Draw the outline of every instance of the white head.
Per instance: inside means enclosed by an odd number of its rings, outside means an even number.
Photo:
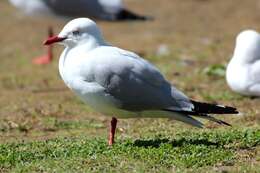
[[[100,31],[95,22],[87,18],[78,18],[71,21],[67,24],[65,26],[59,34],[60,35],[56,36],[50,38],[46,40],[45,45],[50,45],[54,43],[59,43],[71,48],[76,46],[85,44],[91,47],[100,45],[104,44],[104,40]]]
[[[260,58],[260,34],[253,30],[244,30],[246,31],[242,31],[237,37],[236,40],[236,44],[234,52],[233,59],[242,63],[251,63]]]

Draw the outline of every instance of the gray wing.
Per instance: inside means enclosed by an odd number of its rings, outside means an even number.
[[[133,111],[155,110],[158,109],[166,109],[168,108],[176,110],[190,110],[193,106],[192,104],[186,96],[168,83],[157,69],[157,68],[152,65],[148,62],[143,59],[139,58],[138,55],[119,49],[113,48],[114,53],[110,50],[107,57],[101,57],[97,58],[96,64],[100,64],[94,69],[95,77],[95,81],[105,88],[105,92],[120,102],[120,108],[123,109]],[[102,61],[98,62],[98,59],[102,59]],[[104,61],[108,61],[105,64]]]
[[[260,60],[258,60],[251,65],[251,67],[249,67],[249,74],[250,80],[249,78],[248,83],[250,83],[248,89],[251,93],[251,94],[256,96],[260,96]]]
[[[253,84],[258,83],[260,83],[260,57],[259,60],[258,60],[254,62],[253,63],[253,64],[249,66],[249,74],[250,80],[251,80]]]
[[[70,17],[84,17],[97,18],[107,20],[113,20],[115,14],[111,13],[109,13],[103,5],[97,0],[43,0],[43,1],[52,11],[58,15]]]

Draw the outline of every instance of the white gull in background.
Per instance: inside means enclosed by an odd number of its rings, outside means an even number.
[[[236,108],[193,101],[184,94],[169,83],[163,76],[157,68],[134,53],[112,46],[105,41],[100,31],[95,22],[87,18],[79,18],[71,21],[62,30],[59,35],[48,39],[44,44],[49,45],[57,42],[65,46],[65,49],[61,55],[59,62],[59,70],[62,78],[68,87],[86,103],[98,111],[104,114],[112,117],[109,141],[109,145],[114,144],[114,136],[117,122],[117,118],[169,118],[181,121],[197,127],[203,127],[202,123],[192,117],[198,117],[207,119],[220,124],[230,125],[227,123],[215,118],[208,114],[234,114],[238,113]]]
[[[232,90],[243,95],[252,96],[260,96],[260,34],[253,30],[245,30],[238,35],[236,39],[236,43],[234,53],[232,58],[229,63],[227,67],[226,75],[226,79],[229,86]]]
[[[110,21],[127,20],[143,20],[150,19],[150,17],[139,15],[132,12],[124,7],[122,0],[9,0],[12,4],[23,11],[27,14],[33,16],[50,16],[67,17],[71,18],[76,17],[87,17]]]
[[[121,21],[138,20],[142,20],[153,19],[150,17],[144,16],[136,14],[137,13],[132,12],[124,7],[122,0],[9,0],[11,4],[12,4],[28,15],[35,17],[50,17],[67,18],[82,17],[86,17],[109,21]],[[36,64],[48,64],[52,59],[52,49],[53,48],[49,47],[48,54],[37,58],[32,61]],[[49,31],[49,35],[52,36],[52,30],[50,27]]]

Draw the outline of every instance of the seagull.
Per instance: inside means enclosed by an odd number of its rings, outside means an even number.
[[[236,44],[233,55],[227,67],[226,75],[226,79],[229,86],[232,90],[240,94],[248,96],[260,96],[260,34],[253,30],[245,30],[238,34],[236,40]]]
[[[110,21],[120,21],[139,20],[143,21],[152,19],[152,17],[140,15],[133,12],[125,8],[123,4],[122,0],[8,0],[11,4],[19,9],[29,16],[38,17],[47,17],[66,18],[85,17],[89,17],[95,19]],[[33,60],[33,64],[47,64],[51,62],[52,58],[52,48],[49,46],[47,55],[41,56]],[[50,26],[49,31],[49,37],[53,36],[52,28]]]
[[[232,107],[198,102],[189,98],[183,93],[173,86],[167,81],[156,67],[136,54],[132,52],[115,47],[106,42],[103,37],[100,30],[93,20],[86,18],[78,18],[69,22],[58,35],[46,40],[44,44],[49,45],[55,43],[59,43],[66,46],[60,57],[59,62],[59,70],[61,77],[67,86],[88,105],[105,115],[112,117],[108,144],[112,145],[114,141],[115,132],[118,118],[168,118],[180,121],[198,127],[202,128],[204,124],[192,117],[198,117],[210,120],[220,124],[231,125],[223,121],[215,118],[208,114],[238,114],[237,109]]]
[[[64,18],[65,17],[69,18],[76,17],[81,17],[83,16],[97,19],[110,21],[131,20],[143,20],[152,19],[151,17],[140,15],[133,12],[125,8],[122,0],[65,0],[9,0],[11,4],[20,9],[28,15],[33,16],[51,16]]]

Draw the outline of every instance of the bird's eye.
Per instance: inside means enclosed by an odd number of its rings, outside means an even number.
[[[71,33],[74,35],[79,35],[81,33],[77,30],[76,30]]]

